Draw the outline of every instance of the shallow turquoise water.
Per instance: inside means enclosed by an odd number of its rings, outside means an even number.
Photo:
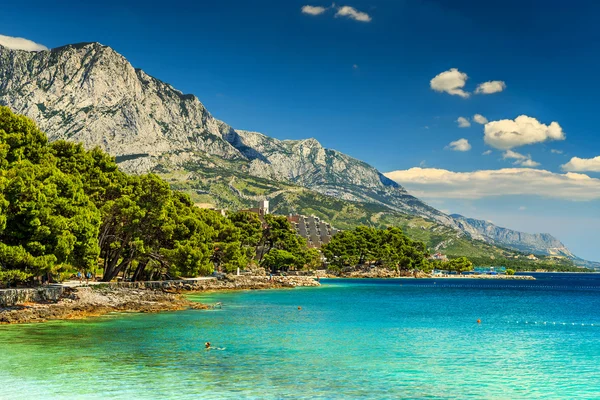
[[[136,315],[116,315],[83,321],[0,327],[0,399],[34,398],[384,398],[600,398],[600,276],[547,275],[535,282],[503,282],[388,280],[329,280],[322,288],[224,293],[198,297],[202,302],[223,302],[223,310]],[[224,350],[204,350],[205,340]]]

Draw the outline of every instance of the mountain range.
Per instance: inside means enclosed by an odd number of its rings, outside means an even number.
[[[559,240],[547,234],[529,234],[498,227],[486,222],[440,212],[408,193],[402,186],[387,178],[372,166],[335,150],[324,148],[316,139],[296,140],[279,140],[260,133],[236,129],[213,117],[195,95],[186,94],[132,66],[127,59],[109,47],[98,43],[79,43],[45,51],[31,52],[0,47],[0,103],[33,119],[52,141],[61,139],[82,142],[88,149],[97,145],[114,156],[122,169],[131,173],[155,172],[168,180],[174,188],[187,191],[199,205],[219,207],[241,208],[268,196],[277,212],[315,213],[344,229],[359,223],[375,225],[398,224],[425,241],[433,248],[457,253],[467,248],[476,248],[483,253],[495,254],[507,250],[577,259]]]

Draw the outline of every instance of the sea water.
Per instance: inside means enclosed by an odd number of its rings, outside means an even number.
[[[192,297],[206,303],[222,302],[222,309],[142,314],[117,314],[86,320],[0,327],[0,399],[51,398],[179,399],[244,398],[469,398],[512,399],[523,398],[600,399],[600,274],[537,274],[537,281],[463,280],[322,280],[323,287],[281,290],[220,293]],[[214,349],[203,348],[208,340]]]

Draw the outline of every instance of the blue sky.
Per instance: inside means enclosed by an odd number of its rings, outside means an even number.
[[[109,45],[129,59],[132,64],[186,92],[195,94],[215,116],[240,129],[256,130],[281,139],[317,138],[324,146],[339,150],[372,164],[384,172],[399,171],[391,176],[439,209],[478,218],[523,231],[552,233],[585,259],[600,260],[600,158],[600,138],[595,121],[600,89],[600,31],[595,17],[600,14],[600,2],[529,1],[353,0],[336,3],[312,0],[198,1],[172,1],[168,3],[123,0],[98,2],[31,0],[25,4],[5,3],[0,14],[0,35],[26,38],[50,48],[81,41],[97,41]],[[498,93],[474,94],[479,84],[492,81]],[[475,113],[486,117],[488,126],[473,121]],[[456,121],[462,116],[471,126],[461,128]],[[453,69],[445,78],[432,83],[437,75]],[[458,148],[466,151],[454,151],[449,143],[459,141]],[[457,76],[464,86],[452,86]],[[530,119],[514,122],[521,114]],[[302,12],[305,5],[318,7]]]

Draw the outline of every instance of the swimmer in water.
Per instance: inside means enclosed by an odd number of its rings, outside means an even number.
[[[217,350],[222,351],[226,349],[225,347],[212,347],[210,342],[205,342],[205,349],[208,350]]]

